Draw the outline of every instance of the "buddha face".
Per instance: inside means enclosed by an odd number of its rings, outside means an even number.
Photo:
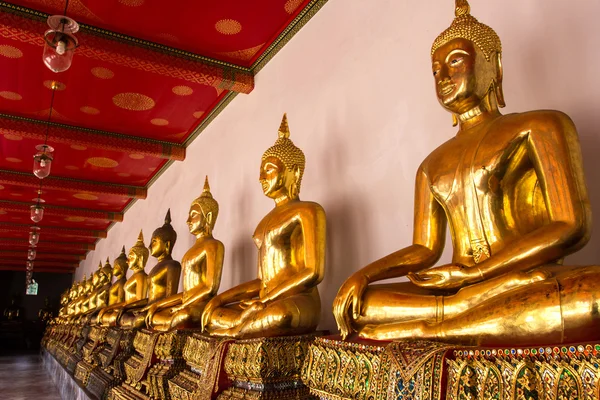
[[[289,194],[289,188],[294,181],[295,175],[293,171],[289,171],[283,163],[276,157],[271,156],[264,159],[261,164],[260,170],[259,181],[263,189],[263,193],[268,197],[275,199]]]
[[[124,260],[120,259],[116,259],[113,266],[112,274],[118,279],[123,276],[124,272],[127,268],[127,264]]]
[[[164,254],[170,254],[169,249],[171,244],[167,241],[164,241],[161,237],[157,235],[153,235],[149,247],[150,253],[152,256],[157,258]]]
[[[127,262],[127,263],[129,267],[132,271],[138,271],[143,269],[143,265],[141,259],[137,253],[135,251],[131,250],[128,255]]]
[[[487,94],[491,83],[498,73],[495,62],[486,60],[483,54],[471,41],[459,38],[451,41],[437,49],[432,56],[432,68],[436,86],[436,93],[439,101],[444,108],[456,114],[461,114],[479,105]]]
[[[98,286],[100,278],[101,272],[99,271],[97,271],[93,274],[92,279],[92,287],[95,288]]]
[[[189,230],[191,234],[195,235],[199,234],[205,230],[206,225],[206,216],[199,204],[193,204],[190,208],[188,218],[186,222],[188,226]]]

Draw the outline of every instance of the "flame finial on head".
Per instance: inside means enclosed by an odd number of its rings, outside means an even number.
[[[284,113],[278,132],[280,138],[289,138],[290,134],[289,127],[287,119],[287,113]]]
[[[210,191],[210,187],[208,177],[209,176],[205,176],[205,180],[204,184],[203,191],[200,197],[211,198],[213,198],[212,194]]]
[[[171,219],[170,208],[169,208],[165,217],[164,224],[166,225],[170,225],[172,220]]]
[[[455,0],[455,18],[450,27],[440,34],[435,40],[432,46],[431,55],[435,53],[436,50],[452,40],[459,38],[467,39],[475,44],[484,54],[486,60],[490,61],[492,54],[496,53],[500,55],[502,51],[500,38],[493,29],[486,25],[481,23],[470,14],[470,6],[467,0]]]

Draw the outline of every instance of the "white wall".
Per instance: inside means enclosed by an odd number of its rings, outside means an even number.
[[[188,149],[186,161],[172,165],[150,189],[147,201],[139,201],[125,214],[125,221],[114,226],[77,270],[76,280],[95,269],[99,261],[117,256],[123,244],[130,249],[142,227],[148,241],[153,230],[161,225],[168,206],[179,237],[173,256],[179,260],[194,241],[185,224],[190,202],[201,193],[205,173],[209,175],[213,194],[220,204],[220,213],[214,235],[225,243],[226,255],[221,290],[256,277],[256,252],[251,236],[257,223],[274,204],[262,194],[257,175],[262,153],[274,143],[283,111],[288,113],[292,140],[306,152],[307,164],[301,198],[318,202],[326,209],[328,220],[327,274],[321,288],[323,303],[322,328],[335,329],[330,305],[344,278],[371,261],[409,244],[412,234],[413,181],[416,169],[429,152],[455,133],[450,116],[436,103],[428,53],[433,39],[453,21],[453,0],[331,0],[257,76],[256,89],[249,95],[239,95]],[[494,28],[502,39],[505,76],[506,113],[544,108],[564,110],[574,119],[580,133],[591,201],[596,215],[600,215],[600,91],[597,18],[600,14],[600,0],[516,0],[492,1],[471,0],[473,15]],[[579,263],[600,263],[600,235],[596,235],[585,249],[567,261]],[[145,271],[149,271],[156,262],[151,258]],[[442,261],[450,260],[449,246]]]

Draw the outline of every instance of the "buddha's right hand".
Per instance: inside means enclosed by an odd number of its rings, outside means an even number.
[[[151,329],[153,325],[152,324],[153,317],[157,310],[157,308],[155,304],[152,304],[147,311],[145,318],[145,323],[148,329]]]
[[[345,339],[352,331],[352,321],[358,319],[361,313],[362,299],[369,283],[366,277],[359,271],[345,281],[339,290],[333,305],[333,313],[342,338]]]

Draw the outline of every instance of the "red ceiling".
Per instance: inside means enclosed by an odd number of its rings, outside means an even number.
[[[70,0],[67,15],[83,23],[212,58],[245,66],[249,66],[306,5],[309,0],[181,0],[174,2],[155,0],[94,0]],[[66,2],[54,0],[20,0],[13,3],[52,14],[61,14]]]
[[[70,0],[67,15],[84,25],[76,35],[80,41],[70,70],[55,75],[42,62],[43,34],[47,27],[44,14],[62,14],[65,4],[62,0],[20,0],[0,4],[0,107],[0,268],[22,269],[26,262],[27,238],[30,225],[29,206],[38,193],[40,181],[31,174],[35,147],[46,140],[55,150],[51,176],[42,181],[42,196],[47,206],[42,223],[36,263],[41,268],[65,268],[69,273],[113,224],[123,220],[123,214],[132,200],[145,198],[148,185],[169,160],[180,161],[185,158],[185,147],[200,124],[233,92],[248,94],[253,90],[255,62],[290,25],[297,23],[299,13],[323,0],[181,0],[176,2],[163,0]],[[52,81],[57,83],[51,117],[51,124],[47,124],[52,94]],[[105,254],[112,259],[121,250],[115,248],[113,254]]]

